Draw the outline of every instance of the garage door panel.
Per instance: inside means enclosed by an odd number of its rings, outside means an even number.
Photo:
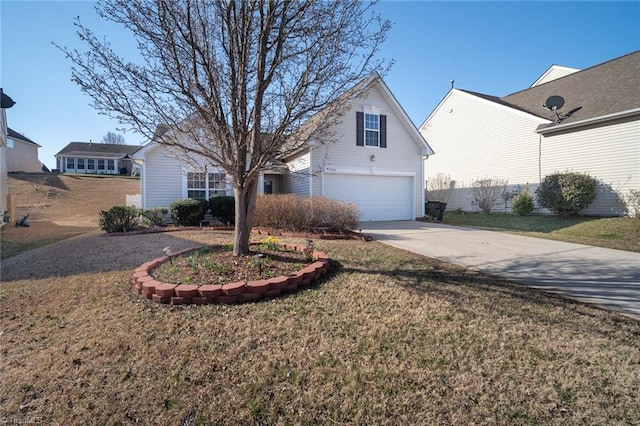
[[[409,176],[352,175],[346,174],[325,174],[323,181],[323,196],[356,204],[361,212],[361,221],[413,220],[412,200],[413,196],[413,178]]]

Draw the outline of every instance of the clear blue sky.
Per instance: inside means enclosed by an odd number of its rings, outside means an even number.
[[[553,64],[583,69],[640,49],[640,2],[429,2],[383,1],[377,6],[382,15],[394,23],[381,55],[395,60],[395,65],[384,79],[413,122],[419,126],[449,90],[452,78],[456,87],[492,95],[501,96],[527,88]],[[50,169],[55,167],[54,155],[71,141],[100,141],[108,131],[114,131],[119,125],[93,110],[90,99],[70,80],[70,62],[52,44],[82,49],[73,25],[76,16],[98,33],[114,40],[116,45],[130,49],[132,45],[118,27],[107,25],[94,14],[93,3],[85,1],[0,1],[1,28],[0,63],[0,86],[18,103],[6,112],[9,126],[40,144],[39,157]],[[127,144],[147,142],[134,134],[124,134]]]

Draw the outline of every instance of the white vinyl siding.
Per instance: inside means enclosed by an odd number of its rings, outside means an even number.
[[[574,128],[567,132],[540,134],[536,131],[540,124],[551,122],[454,89],[445,98],[420,129],[437,154],[427,160],[427,178],[436,176],[438,172],[449,174],[456,183],[456,188],[452,193],[447,209],[452,210],[459,207],[467,211],[476,211],[470,187],[473,180],[483,177],[509,179],[509,188],[520,185],[521,189],[528,182],[532,195],[545,175],[568,171],[586,173],[598,180],[597,198],[592,205],[582,212],[588,215],[615,215],[627,213],[620,201],[630,189],[640,187],[640,145],[639,141],[640,123],[637,119],[616,123],[606,123],[597,127]],[[505,211],[504,201],[500,200],[495,211]],[[505,210],[511,213],[511,202]],[[538,212],[547,212],[539,207]]]
[[[528,183],[535,183],[539,181],[538,157],[540,136],[535,132],[537,125],[548,122],[542,119],[454,89],[448,95],[419,130],[432,147],[436,153],[427,160],[426,179],[435,177],[439,173],[449,174],[456,185],[447,206],[448,210],[460,208],[466,211],[476,210],[471,192],[471,185],[474,180],[484,178],[495,178],[508,179],[509,185],[524,185]]]
[[[423,169],[422,150],[399,116],[377,85],[373,85],[366,97],[355,99],[351,102],[351,109],[342,117],[342,121],[333,128],[334,140],[315,147],[311,155],[311,170],[322,170],[328,173],[376,175],[411,174],[416,177],[413,181],[413,218],[422,217],[424,208]],[[356,146],[356,111],[362,111],[375,105],[381,115],[386,115],[387,149]],[[322,187],[322,173],[315,173],[312,179],[313,196],[330,196]],[[381,196],[373,196],[378,203],[388,202]],[[346,179],[345,186],[350,183]]]
[[[557,172],[569,171],[587,173],[598,180],[597,195],[596,199],[583,213],[589,215],[618,215],[627,213],[620,199],[625,197],[630,189],[640,189],[640,120],[631,121],[556,135],[549,134],[542,140],[542,176]]]
[[[289,172],[286,176],[285,188],[286,192],[295,194],[302,197],[306,197],[310,196],[310,154],[306,153],[288,163]]]
[[[158,146],[149,151],[145,157],[143,181],[143,208],[162,207],[167,207],[174,201],[183,198],[182,191],[182,168],[179,159],[167,152],[165,147]]]

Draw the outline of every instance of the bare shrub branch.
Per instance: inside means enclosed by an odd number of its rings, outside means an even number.
[[[490,213],[492,209],[497,203],[497,202],[507,190],[508,179],[492,178],[481,178],[483,179],[478,179],[472,182],[472,193],[479,208],[486,213]]]
[[[456,183],[449,174],[437,173],[436,177],[427,179],[427,201],[437,201],[447,203],[454,188]]]

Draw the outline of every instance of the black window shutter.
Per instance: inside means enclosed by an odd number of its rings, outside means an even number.
[[[365,113],[356,111],[356,145],[359,146],[364,146],[364,114]]]
[[[380,115],[380,147],[382,148],[386,148],[387,146],[387,132],[386,119],[386,115]]]

